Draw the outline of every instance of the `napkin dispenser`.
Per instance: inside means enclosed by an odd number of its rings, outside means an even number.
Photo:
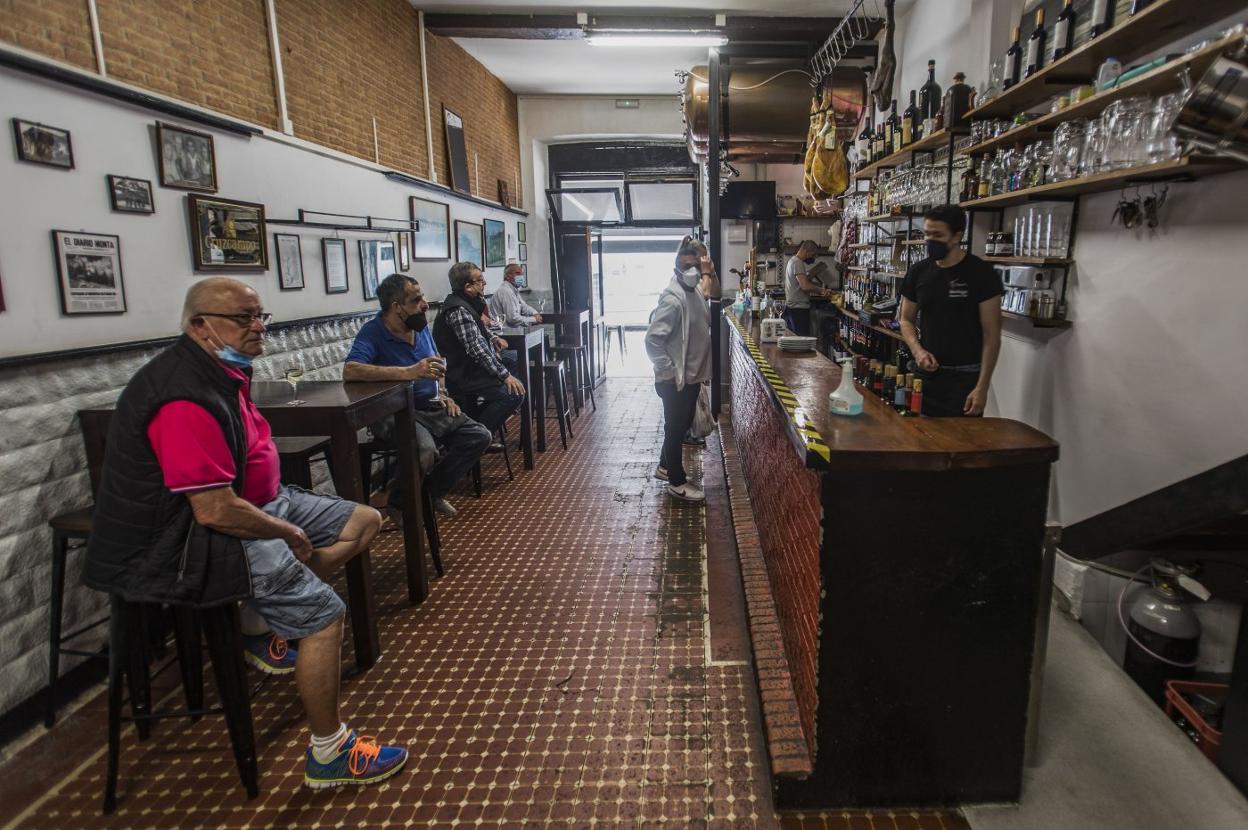
[[[778,343],[780,337],[788,333],[784,320],[780,318],[771,318],[760,321],[761,339],[762,343]]]

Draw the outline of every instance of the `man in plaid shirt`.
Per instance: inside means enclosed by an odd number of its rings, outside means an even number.
[[[449,276],[452,292],[445,299],[433,327],[434,340],[447,362],[446,380],[448,391],[461,407],[492,432],[497,432],[505,420],[524,403],[525,389],[522,383],[510,373],[499,357],[498,350],[506,347],[506,341],[491,334],[482,323],[481,315],[485,308],[484,292],[485,280],[480,268],[471,262],[460,262],[451,267]]]

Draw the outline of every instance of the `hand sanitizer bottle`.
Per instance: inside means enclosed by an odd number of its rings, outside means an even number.
[[[839,387],[829,395],[829,409],[832,414],[849,416],[862,414],[863,409],[863,397],[854,386],[852,366],[852,357],[840,361],[841,377]]]

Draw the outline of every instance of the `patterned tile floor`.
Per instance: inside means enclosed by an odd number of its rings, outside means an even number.
[[[749,664],[709,659],[704,509],[671,504],[651,476],[660,439],[659,409],[648,381],[621,378],[599,387],[597,411],[576,421],[577,436],[566,454],[555,443],[530,471],[507,483],[500,456],[487,457],[485,497],[452,496],[462,515],[442,524],[447,572],[421,607],[407,606],[396,535],[385,533],[372,554],[384,658],[369,671],[343,679],[343,713],[351,725],[412,750],[408,767],[395,778],[377,787],[317,794],[300,786],[307,732],[292,680],[272,680],[252,703],[260,760],[261,794],[249,802],[240,789],[222,720],[163,721],[145,743],[125,731],[118,811],[107,819],[99,814],[104,770],[102,702],[97,697],[0,768],[0,799],[10,826],[29,828],[152,827],[455,827],[594,826],[918,828],[965,828],[961,817],[902,813],[774,815]]]

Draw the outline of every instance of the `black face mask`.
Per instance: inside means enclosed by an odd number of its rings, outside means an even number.
[[[481,297],[465,295],[466,300],[478,315],[485,311],[486,307],[486,301]]]
[[[403,321],[407,328],[415,332],[419,332],[426,328],[428,323],[426,312],[422,311],[408,316]]]

